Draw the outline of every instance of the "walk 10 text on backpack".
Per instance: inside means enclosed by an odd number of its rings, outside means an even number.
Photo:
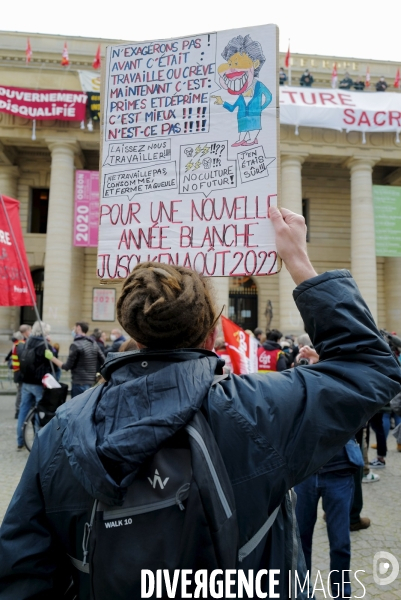
[[[226,598],[283,598],[276,590],[279,586],[280,579],[283,575],[280,570],[255,570],[216,569],[210,572],[204,570],[178,569],[171,573],[167,570],[158,570],[154,572],[146,569],[141,569],[141,598]],[[363,570],[347,570],[342,572],[342,586],[330,582],[330,573],[325,577],[318,570],[312,579],[308,571],[305,577],[296,571],[288,571],[289,596],[295,598],[303,591],[303,598],[314,598],[317,591],[323,593],[325,598],[337,598],[344,597],[344,585],[351,582],[356,589],[352,598],[365,598],[366,588],[358,578],[358,574],[367,572]]]

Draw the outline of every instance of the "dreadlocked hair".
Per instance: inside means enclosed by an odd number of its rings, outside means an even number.
[[[117,306],[117,317],[120,324],[129,335],[138,342],[148,348],[155,349],[198,348],[205,340],[214,327],[217,319],[216,311],[208,280],[198,273],[187,268],[152,262],[145,262],[136,265],[124,284]]]

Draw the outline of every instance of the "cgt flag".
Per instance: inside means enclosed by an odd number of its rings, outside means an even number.
[[[19,216],[19,202],[11,198],[4,196],[0,196],[0,306],[34,306],[36,298],[25,250]]]
[[[221,320],[224,338],[226,343],[226,350],[230,357],[232,365],[232,369],[234,373],[239,375],[257,372],[257,349],[258,345],[256,339],[230,320],[222,315]]]

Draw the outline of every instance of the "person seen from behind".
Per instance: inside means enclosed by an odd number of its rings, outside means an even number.
[[[342,600],[351,597],[351,588],[350,581],[342,581],[343,573],[350,570],[351,548],[350,532],[351,526],[350,517],[354,493],[354,485],[355,475],[364,464],[361,450],[355,439],[350,439],[345,446],[315,473],[294,488],[297,495],[296,513],[307,569],[311,574],[312,564],[312,546],[313,534],[317,518],[318,499],[322,498],[325,514],[330,551],[330,573],[329,582],[333,596]],[[300,359],[308,360],[309,364],[316,364],[319,360],[319,356],[316,351],[305,344],[300,350],[297,360],[298,365]],[[363,518],[359,520],[359,526],[353,526],[353,530],[362,529],[361,525],[366,522],[370,525],[370,519]]]
[[[348,271],[343,270],[317,274],[307,257],[305,220],[285,208],[270,207],[270,218],[275,230],[277,249],[295,284],[294,299],[320,359],[319,363],[271,374],[223,375],[221,359],[213,352],[220,306],[216,308],[208,279],[184,267],[148,262],[137,264],[125,282],[116,308],[120,326],[138,343],[139,352],[112,354],[101,371],[107,383],[93,388],[59,408],[53,420],[37,434],[29,460],[0,528],[0,596],[21,600],[62,598],[68,587],[82,600],[128,600],[141,597],[141,568],[167,568],[172,578],[174,569],[241,569],[245,572],[276,569],[283,573],[273,591],[283,598],[290,598],[289,584],[296,572],[303,582],[307,575],[294,513],[292,488],[304,481],[330,460],[374,413],[400,390],[401,372]],[[185,487],[173,488],[174,471],[167,460],[156,470],[145,471],[162,452],[173,451],[180,442],[180,449],[191,448],[190,465],[202,464],[202,476],[214,474],[204,492],[215,494],[215,502],[200,502],[201,482],[194,467]],[[141,480],[147,495],[157,493],[160,501],[173,490],[170,506],[151,512],[146,531],[138,532],[147,514],[139,514],[133,490],[142,471],[148,474]],[[128,518],[126,527],[103,526],[110,514],[120,514],[115,524]],[[262,593],[268,594],[268,577],[261,578]],[[208,526],[213,515],[221,525],[217,530]],[[200,510],[203,518],[191,518]]]
[[[47,336],[50,332],[51,328],[49,324],[37,321],[33,324],[32,329],[26,329],[26,334],[30,333],[25,344],[22,344],[17,347],[17,353],[20,364],[20,373],[22,382],[21,393],[21,403],[19,411],[17,426],[17,449],[22,450],[24,446],[23,433],[23,426],[27,415],[31,408],[41,400],[43,396],[44,390],[42,383],[43,376],[48,373],[52,373],[52,367],[49,360],[45,357],[46,345],[43,335]]]
[[[258,373],[267,373],[273,371],[282,371],[287,368],[287,363],[284,351],[282,350],[281,346],[278,342],[283,336],[281,332],[277,329],[273,329],[266,332],[266,341],[257,349],[258,363]]]
[[[18,354],[18,345],[25,343],[25,339],[20,331],[17,332],[16,331],[12,337],[13,346],[8,356],[6,356],[5,361],[8,361],[10,355],[11,362],[11,366],[13,373],[13,380],[17,387],[17,392],[15,402],[15,419],[19,418],[18,417],[21,400],[22,377],[20,371],[20,364]]]
[[[72,335],[74,340],[69,349],[69,354],[65,363],[58,359],[54,355],[50,350],[46,350],[45,356],[60,368],[67,371],[71,370],[72,381],[71,392],[71,398],[73,398],[91,387],[95,382],[96,378],[96,374],[104,362],[104,356],[96,342],[86,335],[89,328],[88,323],[82,321],[76,323],[72,331]]]

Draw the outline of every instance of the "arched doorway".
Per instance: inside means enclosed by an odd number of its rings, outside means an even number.
[[[252,277],[231,277],[229,291],[229,304],[228,315],[230,319],[244,329],[249,329],[252,331],[257,327],[258,321],[258,296],[257,287]]]
[[[34,287],[36,294],[36,299],[38,311],[41,318],[42,318],[43,304],[44,276],[44,268],[33,269],[31,273]],[[37,319],[36,314],[33,307],[29,306],[24,306],[26,307],[21,307],[20,316],[20,320],[21,324],[25,324],[32,325]]]

